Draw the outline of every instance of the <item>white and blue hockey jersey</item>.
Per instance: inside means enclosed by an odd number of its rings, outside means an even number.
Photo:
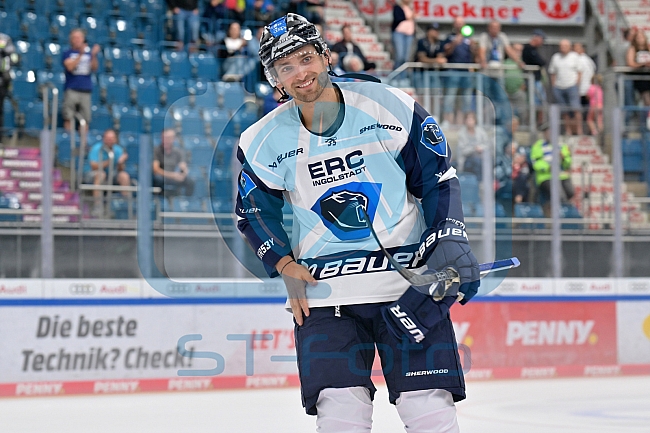
[[[373,238],[361,209],[365,210],[381,242],[400,264],[416,271],[424,271],[425,258],[417,252],[426,235],[448,218],[463,222],[460,191],[454,168],[450,164],[450,150],[443,132],[433,118],[409,96],[400,90],[382,84],[358,83],[337,83],[344,100],[343,117],[336,130],[317,135],[307,130],[301,122],[298,108],[294,101],[287,102],[246,130],[241,136],[238,157],[243,166],[239,179],[237,204],[238,226],[272,277],[278,275],[273,266],[288,253],[307,267],[319,283],[316,287],[307,286],[307,296],[311,307],[395,301],[407,288],[409,284],[393,269]],[[291,240],[284,229],[282,208],[286,201],[292,206],[294,217]]]

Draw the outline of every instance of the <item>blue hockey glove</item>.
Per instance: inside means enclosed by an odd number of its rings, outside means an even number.
[[[458,280],[446,286],[446,292],[450,294],[455,293],[461,293],[464,297],[459,301],[462,305],[466,304],[478,291],[480,284],[480,272],[478,263],[471,250],[464,228],[454,222],[446,221],[435,231],[437,238],[437,244],[426,262],[427,265],[430,270],[443,270],[449,267],[453,268],[459,275]]]
[[[455,297],[449,296],[443,298],[439,301],[435,301],[431,296],[423,293],[417,289],[411,286],[406,291],[398,300],[381,309],[382,315],[387,325],[388,329],[400,342],[405,335],[412,343],[418,343],[422,341],[430,330],[442,319],[449,317],[449,309],[455,301]]]

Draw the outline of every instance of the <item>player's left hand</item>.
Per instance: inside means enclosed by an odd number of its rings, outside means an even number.
[[[452,283],[451,287],[446,288],[448,293],[452,293],[457,292],[463,296],[460,302],[463,305],[475,296],[480,285],[480,271],[478,262],[471,250],[469,243],[466,237],[453,235],[452,227],[458,228],[454,223],[446,223],[441,230],[444,235],[449,228],[449,235],[439,238],[438,244],[427,261],[428,269],[443,270],[448,267],[452,267],[458,273],[459,277],[457,281]]]
[[[303,316],[308,317],[309,313],[308,301],[306,295],[306,283],[314,286],[318,284],[307,268],[293,261],[284,266],[281,274],[287,289],[289,302],[296,322],[301,327],[304,319]]]

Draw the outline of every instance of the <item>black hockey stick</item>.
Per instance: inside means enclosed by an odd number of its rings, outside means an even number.
[[[376,233],[364,208],[360,206],[364,216],[366,223],[382,252],[397,271],[404,278],[413,286],[422,286],[431,285],[441,282],[453,282],[459,278],[458,272],[454,269],[449,267],[444,270],[421,275],[415,273],[403,267],[384,247],[381,243]],[[489,273],[518,267],[520,263],[516,257],[500,260],[490,263],[483,263],[479,265],[480,272],[480,276],[483,277]],[[434,287],[429,293],[436,298],[442,298],[445,292],[441,293]],[[462,298],[462,292],[457,295]]]

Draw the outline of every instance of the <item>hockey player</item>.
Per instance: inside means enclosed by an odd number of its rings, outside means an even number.
[[[272,277],[281,274],[288,288],[288,303],[294,315],[296,346],[303,404],[308,414],[317,415],[317,431],[335,433],[370,432],[374,387],[370,377],[376,349],[379,354],[390,397],[409,433],[458,431],[454,402],[465,398],[464,380],[449,311],[459,293],[464,304],[476,294],[479,284],[479,269],[465,233],[458,181],[445,137],[435,120],[407,94],[386,85],[366,82],[332,83],[327,72],[331,67],[329,50],[315,26],[301,16],[290,13],[266,26],[260,41],[260,56],[268,81],[289,101],[272,111],[242,134],[238,151],[241,169],[236,210],[239,228]],[[391,267],[371,235],[370,226],[375,228],[381,243],[404,266],[417,273],[453,267],[461,277],[438,302],[430,294],[435,287],[412,287]],[[294,217],[291,240],[283,226],[283,203],[290,203]]]

